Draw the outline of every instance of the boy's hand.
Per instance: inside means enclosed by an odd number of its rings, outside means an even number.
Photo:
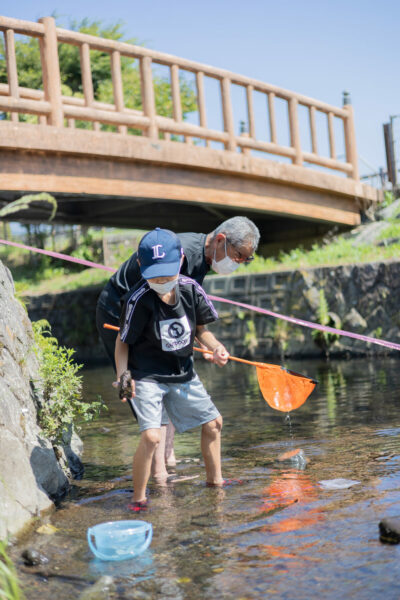
[[[132,378],[130,371],[128,370],[123,372],[118,381],[119,385],[119,396],[122,402],[125,402],[135,397],[135,382]]]
[[[227,363],[229,356],[229,354],[225,347],[221,344],[214,350],[213,355],[213,362],[219,366],[221,367],[225,365]]]
[[[210,350],[209,353],[203,353],[203,355],[202,355],[205,360],[209,362],[214,362],[213,354]],[[206,345],[205,345],[200,342],[198,342],[200,347],[205,350],[207,350],[208,349]]]

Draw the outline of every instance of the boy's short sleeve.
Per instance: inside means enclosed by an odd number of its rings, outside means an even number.
[[[218,318],[218,314],[211,301],[204,290],[200,285],[196,284],[195,286],[196,304],[196,325],[204,325],[216,321]]]
[[[120,333],[121,341],[130,345],[134,344],[141,334],[147,321],[146,310],[142,298],[145,292],[148,291],[148,287],[142,286],[133,293],[129,291],[122,299],[123,304],[120,321]]]

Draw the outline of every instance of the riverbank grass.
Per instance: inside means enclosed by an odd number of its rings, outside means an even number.
[[[9,557],[6,550],[6,541],[0,541],[0,598],[3,600],[25,600],[25,596],[21,590],[17,575],[15,566]]]

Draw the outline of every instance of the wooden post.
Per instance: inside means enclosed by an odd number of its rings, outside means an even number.
[[[254,89],[252,85],[248,85],[246,88],[247,105],[248,121],[248,131],[250,138],[254,139],[256,138],[255,129],[254,107],[253,102],[253,91]]]
[[[342,107],[348,114],[344,121],[345,146],[346,150],[346,161],[352,164],[354,170],[348,176],[356,180],[359,180],[358,157],[357,155],[356,140],[354,122],[354,113],[353,108],[351,104],[347,104]]]
[[[44,25],[44,37],[39,39],[40,46],[45,100],[49,101],[51,105],[51,112],[48,118],[48,124],[61,128],[64,124],[61,88],[61,83],[58,54],[57,37],[55,22],[54,17],[45,17],[38,20]]]
[[[295,150],[295,155],[292,160],[293,163],[300,166],[303,164],[299,127],[298,116],[298,102],[296,98],[290,98],[289,103],[289,121],[290,131],[291,145]]]
[[[121,72],[121,68],[120,55],[119,51],[113,51],[111,55],[111,71],[113,87],[114,101],[117,112],[122,113],[124,112],[124,103],[123,86]],[[121,125],[118,128],[118,132],[124,135],[128,134],[127,133],[127,126]]]
[[[228,77],[224,77],[221,81],[221,87],[222,105],[224,125],[224,130],[228,133],[229,137],[229,141],[225,146],[228,150],[232,151],[236,151],[236,145],[234,129],[233,113],[232,108],[230,94],[230,88],[231,82]]]
[[[85,105],[89,107],[93,106],[94,99],[93,84],[91,71],[90,56],[90,49],[88,43],[83,43],[80,47],[81,75],[82,79],[82,83],[85,101]],[[96,132],[100,130],[100,124],[97,122],[93,122],[93,128]]]
[[[9,90],[9,95],[14,98],[19,99],[19,91],[17,67],[16,61],[14,32],[11,28],[4,32],[5,50],[7,71]],[[18,113],[11,112],[11,122],[19,122]]]
[[[249,138],[249,134],[246,130],[245,122],[241,120],[240,125],[240,136],[242,137]],[[241,146],[241,150],[242,154],[246,155],[250,155],[250,148]]]
[[[315,106],[310,106],[309,109],[309,117],[310,127],[311,137],[312,151],[314,154],[318,154],[317,136],[316,129],[315,115],[316,111]]]
[[[274,101],[275,99],[275,95],[272,91],[268,95],[268,107],[269,117],[270,133],[271,143],[277,144],[276,122],[275,115],[275,105]]]
[[[151,66],[152,62],[150,57],[146,56],[140,59],[141,86],[143,109],[144,115],[150,119],[150,124],[148,128],[148,137],[152,139],[158,139],[158,130],[155,119],[156,117],[156,113],[154,91],[152,72]]]
[[[204,73],[199,70],[196,74],[197,98],[199,114],[200,126],[206,128],[207,128],[206,108],[205,104],[204,83]],[[206,147],[210,147],[210,141],[206,138]]]
[[[333,113],[331,111],[327,113],[328,125],[328,131],[330,150],[330,156],[331,158],[336,160],[335,140],[334,133]]]
[[[171,90],[173,110],[173,117],[175,121],[180,122],[182,121],[182,112],[180,92],[179,77],[179,67],[175,64],[171,66]]]
[[[182,114],[182,109],[180,89],[179,76],[179,67],[174,64],[171,67],[171,91],[173,110],[173,117],[176,122],[182,122],[183,119]],[[189,143],[191,143],[191,139],[190,136],[183,136],[184,140]]]

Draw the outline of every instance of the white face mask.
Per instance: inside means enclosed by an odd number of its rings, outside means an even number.
[[[239,267],[239,263],[234,261],[227,255],[226,242],[226,237],[225,240],[225,257],[218,261],[215,260],[216,252],[216,248],[214,251],[214,256],[212,260],[212,269],[217,273],[222,275],[226,275],[231,273],[235,271]]]
[[[179,279],[175,279],[162,284],[155,283],[148,281],[148,284],[150,288],[154,290],[157,294],[162,295],[163,295],[173,290],[177,284]]]

